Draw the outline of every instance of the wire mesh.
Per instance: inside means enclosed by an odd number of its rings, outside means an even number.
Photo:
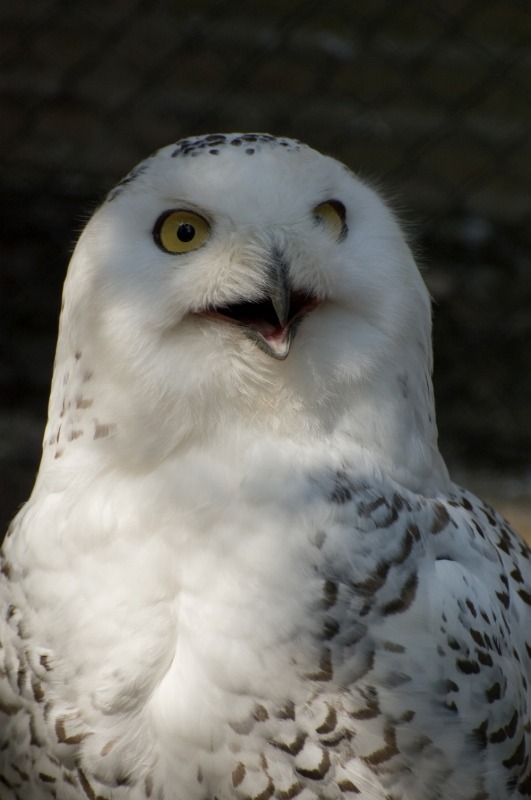
[[[525,2],[426,2],[397,0],[270,3],[197,2],[187,9],[167,0],[86,4],[59,0],[38,4],[3,4],[4,45],[1,60],[4,94],[2,158],[5,180],[19,188],[21,178],[36,191],[51,185],[90,192],[114,179],[153,148],[192,132],[230,128],[287,131],[339,156],[352,166],[398,187],[410,206],[439,213],[448,210],[479,214],[514,225],[527,226],[530,220],[528,189],[531,173],[531,14]]]

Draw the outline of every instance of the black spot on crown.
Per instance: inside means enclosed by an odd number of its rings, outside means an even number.
[[[204,136],[191,137],[183,139],[177,142],[174,150],[171,154],[173,158],[180,157],[194,157],[206,152],[213,155],[219,154],[221,148],[226,147],[238,148],[243,146],[243,152],[248,156],[260,151],[262,145],[282,147],[290,151],[300,150],[301,146],[300,141],[274,137],[270,134],[258,133],[246,133],[244,134],[211,134]],[[249,147],[250,143],[254,146]]]

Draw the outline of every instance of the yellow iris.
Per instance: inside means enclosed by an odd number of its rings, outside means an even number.
[[[153,233],[154,238],[159,247],[168,253],[177,254],[186,253],[198,249],[208,240],[211,230],[210,224],[200,215],[190,211],[182,210],[173,210],[164,213],[157,221]]]

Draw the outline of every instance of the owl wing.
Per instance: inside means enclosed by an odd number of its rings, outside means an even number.
[[[529,549],[499,516],[471,495],[454,487],[449,496],[430,498],[411,493],[388,481],[380,487],[337,474],[333,483],[317,478],[308,537],[308,580],[315,584],[314,601],[307,611],[315,634],[311,664],[300,657],[300,641],[292,641],[292,663],[300,679],[278,703],[264,697],[246,697],[240,714],[236,708],[227,728],[228,782],[217,796],[330,798],[359,797],[375,800],[497,799],[530,796],[529,757],[531,750],[528,682],[531,678],[531,649],[528,642],[531,566]],[[279,685],[285,675],[270,676]]]

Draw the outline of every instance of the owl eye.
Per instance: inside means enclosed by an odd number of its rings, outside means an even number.
[[[345,207],[340,201],[334,200],[330,200],[320,204],[313,210],[313,215],[316,222],[326,228],[330,235],[338,241],[342,241],[346,236],[348,232],[348,228],[346,222],[346,211]]]
[[[157,245],[166,252],[173,254],[180,254],[196,250],[206,242],[210,236],[211,226],[204,218],[194,212],[183,210],[171,210],[165,212],[157,219],[153,231],[153,237]]]

